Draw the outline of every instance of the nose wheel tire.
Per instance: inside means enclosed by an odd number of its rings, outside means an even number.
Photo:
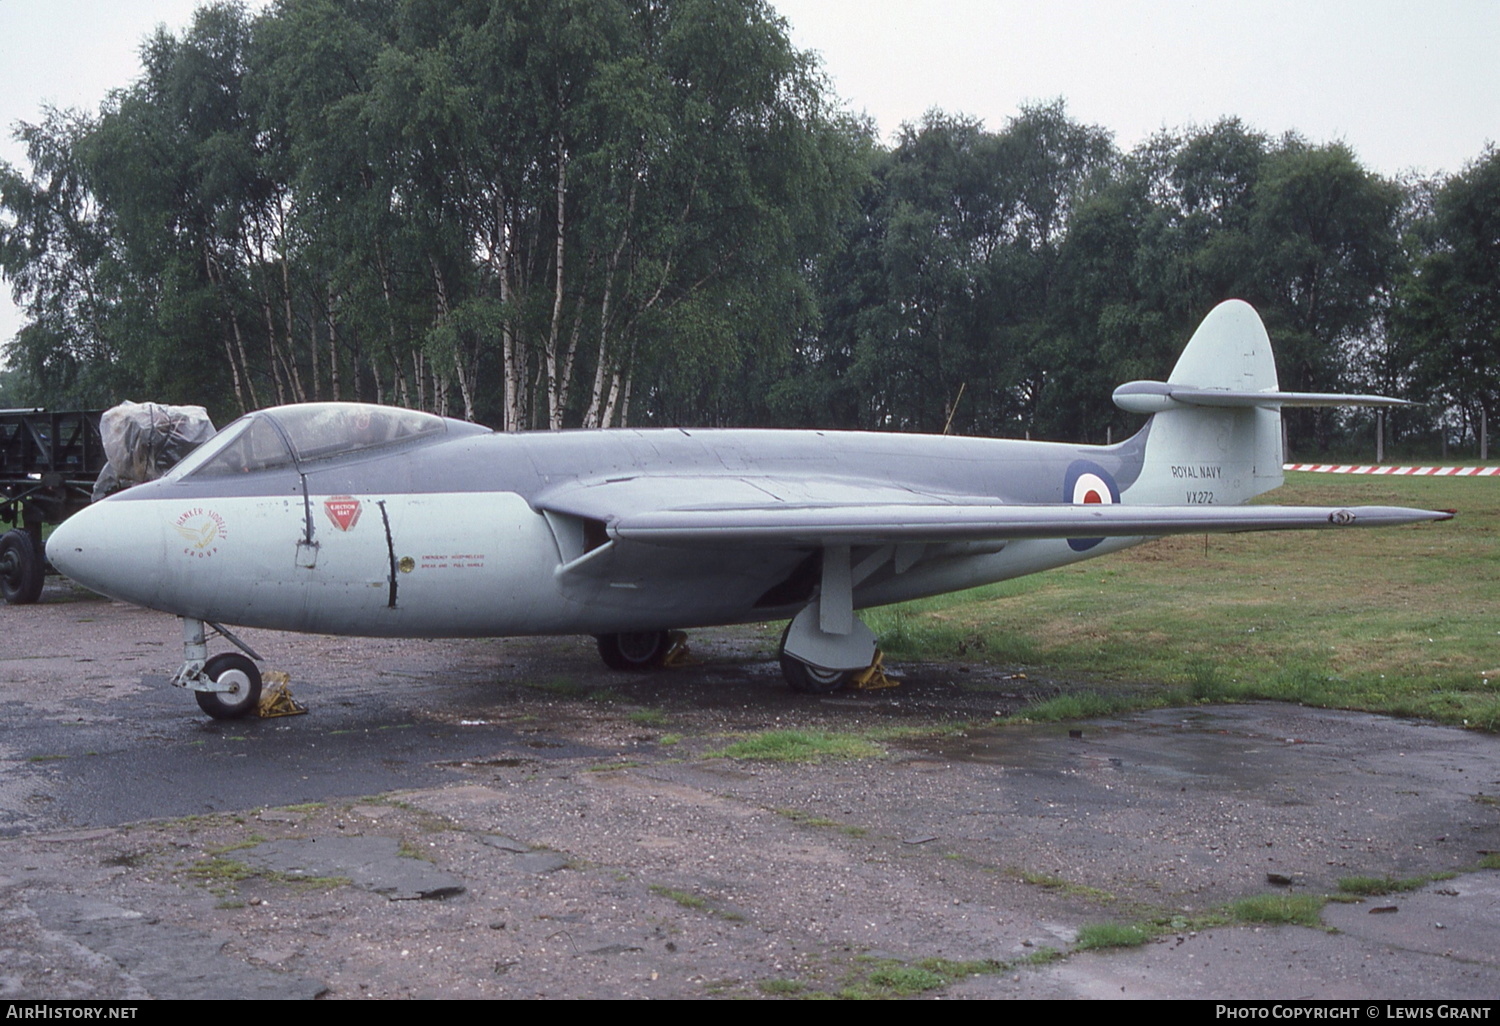
[[[21,605],[34,603],[41,595],[45,573],[43,559],[31,534],[20,528],[6,532],[0,539],[0,592],[8,604]]]
[[[215,719],[234,719],[256,714],[258,710],[262,684],[261,672],[250,659],[238,653],[222,653],[211,658],[204,664],[204,673],[212,681],[233,686],[234,690],[226,692],[194,692],[197,701],[203,712]]]
[[[660,668],[672,646],[671,634],[667,631],[635,632],[598,635],[597,640],[600,657],[608,667],[615,670],[631,672],[646,672]]]

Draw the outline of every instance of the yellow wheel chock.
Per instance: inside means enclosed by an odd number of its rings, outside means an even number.
[[[263,676],[263,682],[271,687],[260,698],[258,714],[261,718],[268,718],[306,714],[308,709],[292,697],[289,686],[289,674],[281,671],[268,671]]]
[[[691,651],[687,641],[687,633],[683,631],[671,631],[670,636],[670,646],[667,652],[663,657],[661,665],[665,668],[680,668],[695,665],[699,662],[691,657]]]
[[[860,690],[877,690],[899,686],[900,682],[887,676],[883,669],[883,652],[877,649],[874,659],[869,667],[853,675],[850,680],[848,686]]]

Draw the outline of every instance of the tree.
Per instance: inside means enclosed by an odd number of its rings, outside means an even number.
[[[1476,436],[1480,412],[1493,424],[1500,409],[1500,301],[1495,287],[1500,278],[1500,152],[1491,147],[1483,156],[1436,189],[1429,214],[1412,234],[1418,250],[1401,285],[1393,323],[1396,350],[1412,377],[1414,389],[1442,411],[1456,410]]]
[[[728,418],[745,407],[733,390],[751,366],[776,362],[814,310],[806,277],[852,187],[855,157],[813,61],[789,45],[783,24],[760,0],[286,0],[252,21],[236,3],[202,7],[182,38],[163,32],[146,44],[142,79],[114,95],[97,117],[47,135],[54,163],[77,169],[66,195],[8,175],[5,202],[32,220],[8,235],[6,273],[52,318],[27,336],[37,354],[111,340],[89,360],[150,390],[233,408],[350,394],[495,421],[509,428]],[[72,210],[106,256],[84,252],[83,234],[34,230]],[[40,272],[47,266],[89,269],[91,292]],[[110,331],[85,318],[76,296],[95,295]]]

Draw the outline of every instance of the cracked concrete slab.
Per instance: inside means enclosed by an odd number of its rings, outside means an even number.
[[[27,903],[42,929],[95,956],[95,967],[115,979],[108,996],[126,998],[245,1000],[316,998],[328,988],[321,980],[255,965],[223,953],[223,941],[201,931],[161,922],[151,913],[88,897],[51,892],[30,895]]]
[[[349,879],[353,885],[382,895],[393,901],[412,900],[445,900],[463,894],[466,889],[462,879],[405,850],[395,838],[369,835],[365,836],[277,840],[256,845],[236,854],[247,862],[293,879]]]

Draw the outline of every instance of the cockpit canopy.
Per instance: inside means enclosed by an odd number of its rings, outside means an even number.
[[[476,434],[488,431],[477,425],[465,425],[422,411],[355,403],[327,402],[292,405],[259,411],[242,417],[182,461],[172,472],[171,477],[208,477],[234,475],[305,464],[444,435],[452,428],[471,427]]]

